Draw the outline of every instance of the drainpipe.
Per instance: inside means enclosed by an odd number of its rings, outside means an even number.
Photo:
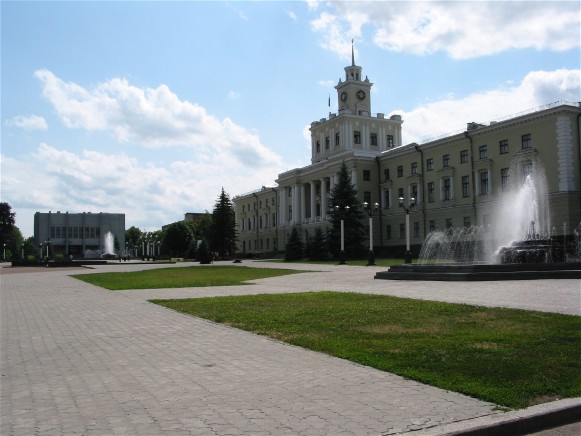
[[[415,147],[416,152],[419,152],[421,156],[421,167],[420,180],[420,184],[422,191],[422,207],[423,229],[423,233],[425,239],[427,235],[426,230],[426,205],[425,196],[426,190],[424,184],[424,176],[423,178],[424,170],[424,159],[423,152],[417,144]]]
[[[476,196],[475,185],[474,162],[473,143],[473,139],[467,131],[464,132],[465,137],[469,139],[470,145],[470,152],[471,168],[472,190],[473,191],[472,198],[472,203],[474,218],[474,225],[478,225],[477,217]]]
[[[382,209],[381,183],[381,172],[380,157],[376,156],[375,158],[377,166],[378,174],[378,203],[380,204],[379,211],[379,237],[380,241],[379,248],[379,252],[382,253],[383,251],[383,222],[382,217],[383,215],[381,211]]]
[[[271,188],[275,195],[275,217],[276,219],[274,221],[275,233],[276,247],[274,243],[273,242],[273,247],[275,254],[278,253],[278,225],[279,213],[280,213],[278,209],[278,193],[276,189],[277,188]]]
[[[255,197],[255,231],[256,235],[255,244],[255,252],[259,250],[259,246],[258,242],[259,236],[258,237],[259,225],[259,214],[258,201],[258,197],[255,193],[251,194]]]

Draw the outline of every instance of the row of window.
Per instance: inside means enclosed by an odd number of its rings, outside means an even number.
[[[532,146],[531,134],[526,134],[521,136],[521,149],[530,149]],[[499,141],[499,154],[506,154],[509,150],[508,139]],[[479,159],[483,160],[488,158],[488,145],[481,145],[478,150],[479,154]],[[460,164],[467,163],[469,157],[468,150],[460,150]],[[450,154],[444,154],[442,157],[442,168],[450,168]],[[426,161],[426,170],[431,172],[434,168],[434,158],[428,158]],[[412,162],[410,170],[411,175],[417,174],[418,164],[417,162]],[[397,167],[397,177],[404,177],[404,167],[401,165]],[[386,181],[390,179],[389,169],[384,169],[384,180]]]
[[[417,221],[412,223],[412,238],[417,239],[421,238],[420,231],[420,222]],[[400,223],[398,227],[399,227],[399,239],[406,239],[406,228],[405,223]],[[435,220],[429,220],[428,224],[428,228],[427,232],[429,233],[437,230]],[[392,225],[388,224],[386,227],[386,239],[390,240],[394,239],[392,233]],[[464,228],[468,228],[472,225],[470,216],[464,216],[462,224]],[[445,218],[445,225],[446,231],[454,226],[453,219],[451,218]],[[489,226],[490,220],[488,215],[483,215],[483,226]]]
[[[256,220],[256,216],[251,217],[246,220],[242,219],[241,222],[241,231],[251,230],[256,229],[257,222]],[[269,228],[269,215],[265,213],[264,215],[260,215],[258,222],[258,228],[262,229],[263,228]],[[277,214],[272,212],[272,224],[277,222],[276,218]]]
[[[262,250],[264,249],[269,250],[270,248],[270,237],[265,239],[256,240],[252,241],[248,241],[248,248],[246,244],[247,241],[242,241],[242,251],[245,252],[248,250],[252,250],[252,245],[254,245],[254,250]],[[273,248],[275,248],[277,243],[277,239],[273,238],[272,244]]]
[[[251,208],[251,204],[249,203],[246,208],[246,205],[242,205],[242,212],[244,213],[246,210],[250,212],[252,210]],[[272,203],[271,203],[274,207],[276,204],[276,197],[271,198]],[[269,207],[269,199],[265,199],[265,207]],[[254,202],[253,204],[252,202],[253,208],[253,210],[256,210],[257,206],[256,202]],[[259,200],[258,208],[262,208],[262,200]]]
[[[378,146],[378,138],[377,133],[370,133],[369,142],[371,146]],[[354,144],[359,145],[361,144],[361,131],[353,131],[353,140]],[[386,135],[386,141],[387,147],[394,147],[394,139],[393,135]],[[340,145],[340,133],[335,133],[335,145],[336,147]],[[330,138],[328,135],[325,139],[325,149],[329,151],[330,145]],[[319,153],[321,152],[321,141],[317,139],[316,144],[316,152]]]
[[[486,195],[490,193],[489,172],[487,169],[478,173],[479,188],[478,195]],[[447,201],[451,200],[453,196],[452,187],[452,179],[448,177],[442,179],[441,186],[441,191],[440,200]],[[511,172],[510,168],[502,168],[500,171],[500,184],[502,192],[510,191],[511,187]],[[470,188],[470,175],[461,176],[461,187],[462,197],[468,197],[472,195]],[[427,182],[427,202],[431,203],[435,202],[435,198],[436,186],[435,182]],[[533,162],[526,162],[522,164],[522,179],[524,179],[533,172]],[[410,187],[410,195],[417,200],[418,196],[418,185],[415,184]],[[384,208],[391,208],[389,191],[386,191],[385,197]],[[398,188],[398,198],[405,197],[404,188]],[[364,200],[370,203],[370,200]]]
[[[77,238],[100,238],[100,227],[78,227],[74,226],[70,227],[51,226],[50,231],[50,238],[57,238],[55,239],[64,238],[72,239]]]

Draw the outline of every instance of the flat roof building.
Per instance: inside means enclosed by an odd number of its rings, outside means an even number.
[[[87,212],[79,213],[59,212],[53,213],[49,211],[48,213],[36,212],[34,218],[34,230],[35,246],[39,253],[47,247],[51,255],[61,254],[66,258],[71,255],[75,258],[94,258],[99,257],[106,252],[107,235],[110,231],[113,238],[113,250],[115,254],[125,252],[125,214],[107,213],[95,213]]]

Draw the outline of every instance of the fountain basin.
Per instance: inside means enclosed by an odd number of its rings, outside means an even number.
[[[513,280],[554,279],[581,279],[581,262],[559,262],[557,263],[537,263],[533,264],[521,263],[499,264],[438,264],[432,265],[404,264],[390,267],[387,271],[378,272],[374,279],[397,280],[433,281],[480,281]]]

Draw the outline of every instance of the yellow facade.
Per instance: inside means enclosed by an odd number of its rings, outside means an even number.
[[[381,213],[374,216],[373,247],[392,254],[401,252],[405,244],[405,214],[398,201],[399,196],[416,199],[416,205],[410,213],[410,238],[417,255],[418,247],[431,230],[457,227],[506,225],[494,221],[494,209],[509,192],[519,187],[529,172],[544,172],[551,219],[559,233],[577,227],[581,221],[581,152],[580,129],[581,103],[557,102],[515,117],[486,125],[469,122],[465,132],[421,144],[401,144],[402,117],[371,113],[370,93],[371,83],[362,77],[361,68],[353,64],[345,68],[346,78],[336,86],[339,112],[311,124],[312,159],[310,165],[280,174],[274,187],[263,187],[253,192],[233,197],[239,234],[237,251],[247,254],[263,254],[283,251],[293,226],[299,226],[305,242],[317,227],[327,228],[328,198],[342,162],[350,169],[352,181],[358,192],[359,202],[379,203]]]

